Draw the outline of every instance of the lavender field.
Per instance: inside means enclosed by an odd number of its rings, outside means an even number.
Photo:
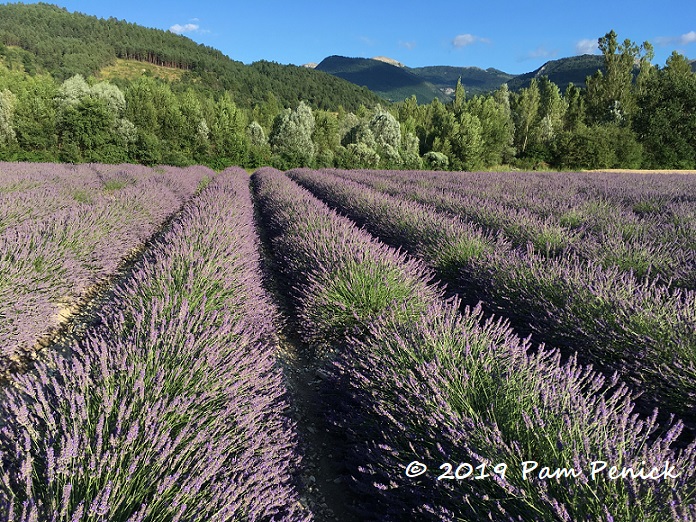
[[[311,520],[510,520],[695,521],[696,509],[696,175],[641,175],[589,173],[469,173],[260,169],[251,176],[235,166],[217,174],[210,169],[95,165],[0,164],[0,521]]]

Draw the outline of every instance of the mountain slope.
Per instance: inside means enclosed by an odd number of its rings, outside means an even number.
[[[431,66],[427,67],[409,68],[393,60],[381,57],[371,59],[331,56],[322,61],[316,68],[349,81],[357,85],[364,86],[383,97],[393,101],[401,101],[415,94],[419,103],[429,103],[435,96],[442,101],[450,101],[459,78],[468,96],[493,92],[506,82],[510,90],[515,91],[528,86],[532,78],[537,78],[543,75],[547,76],[563,90],[572,82],[577,86],[584,86],[586,77],[603,68],[603,57],[596,55],[583,55],[549,61],[534,71],[519,75],[513,75],[494,68],[483,69],[476,67]]]
[[[444,91],[449,89],[453,90],[456,85],[457,80],[461,78],[461,82],[468,96],[492,91],[514,78],[515,76],[493,68],[483,69],[475,67],[431,66],[427,67],[411,68],[410,71]]]
[[[112,18],[107,20],[78,13],[72,13],[57,6],[41,3],[37,4],[0,4],[0,54],[4,54],[8,46],[23,49],[21,64],[28,73],[45,70],[61,81],[78,73],[84,76],[96,75],[104,68],[115,65],[117,59],[134,60],[186,71],[181,80],[195,88],[231,91],[237,103],[244,106],[250,106],[261,101],[268,92],[273,92],[283,106],[294,106],[302,99],[312,102],[318,108],[336,110],[339,105],[352,111],[362,104],[374,105],[381,100],[372,93],[328,74],[301,67],[287,66],[265,62],[248,66],[226,56],[220,51],[167,31],[148,28]]]
[[[604,60],[603,56],[597,55],[584,55],[564,58],[547,62],[536,70],[515,77],[508,82],[509,89],[513,91],[524,87],[528,87],[532,78],[538,78],[545,75],[563,91],[567,88],[568,84],[572,82],[575,86],[585,86],[586,77],[592,75],[598,70],[603,70],[604,66]]]
[[[419,103],[429,103],[435,98],[448,102],[450,98],[433,85],[409,70],[386,62],[383,58],[379,59],[351,58],[339,56],[329,56],[317,65],[316,69],[339,77],[357,85],[364,86],[388,100],[393,101],[399,101],[415,95]]]

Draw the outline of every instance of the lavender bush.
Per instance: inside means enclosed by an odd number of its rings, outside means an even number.
[[[429,285],[429,269],[397,251],[385,247],[276,171],[263,168],[253,176],[263,220],[268,225],[273,253],[290,286],[298,317],[308,342],[321,348],[319,362],[330,375],[327,385],[327,415],[334,420],[337,429],[349,438],[350,467],[355,491],[363,495],[361,519],[388,520],[420,519],[452,520],[693,520],[696,515],[694,480],[696,443],[680,451],[673,448],[682,424],[659,428],[654,419],[641,420],[634,413],[628,390],[615,379],[609,380],[572,360],[562,364],[558,353],[539,348],[532,354],[528,342],[521,341],[504,322],[483,318],[480,308],[459,313],[459,302],[443,302],[440,289]],[[591,462],[603,460],[617,466],[672,466],[678,476],[655,480],[610,480],[591,476]],[[507,465],[507,474],[492,473],[484,479],[437,480],[440,464]],[[550,471],[559,468],[578,469],[577,477],[541,478],[536,474],[522,478],[522,464],[536,459]],[[404,475],[416,459],[430,468],[426,474],[411,478]]]
[[[213,174],[208,168],[155,170],[137,166],[26,164],[6,164],[0,164],[0,270],[3,274],[0,285],[0,375],[19,368],[23,357],[31,357],[38,337],[51,331],[94,286],[116,271],[121,261],[155,232],[162,222],[192,196],[203,179]]]
[[[523,249],[531,245],[540,256],[555,257],[568,252],[581,259],[594,261],[606,268],[617,267],[640,278],[647,276],[660,278],[661,283],[688,289],[696,289],[695,271],[696,267],[695,230],[680,206],[682,202],[696,200],[695,176],[657,176],[604,175],[513,173],[449,173],[330,170],[331,174],[365,184],[382,192],[416,201],[459,216],[490,231],[502,231],[512,244]],[[632,196],[623,196],[628,191]]]
[[[655,407],[678,414],[695,427],[696,390],[696,297],[694,292],[669,288],[652,280],[640,280],[616,267],[606,269],[597,264],[566,255],[553,259],[537,254],[531,246],[528,250],[513,249],[507,242],[453,216],[439,213],[428,207],[374,191],[365,186],[321,172],[298,169],[287,174],[394,246],[402,246],[425,260],[438,271],[439,275],[472,304],[482,299],[489,310],[507,316],[515,326],[554,346],[563,347],[568,355],[578,351],[582,362],[595,364],[609,376],[616,370],[642,394],[641,404],[648,412]]]
[[[88,329],[84,339],[71,343],[69,354],[52,353],[31,372],[17,377],[15,386],[1,390],[0,413],[0,519],[10,521],[49,520],[310,520],[300,503],[291,479],[299,463],[293,427],[285,415],[287,407],[282,374],[275,364],[273,319],[276,313],[261,287],[259,257],[246,172],[232,168],[220,175],[183,212],[135,268],[132,277],[116,288],[114,299],[103,308],[99,323]]]

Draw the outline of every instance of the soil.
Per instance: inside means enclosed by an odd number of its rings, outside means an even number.
[[[350,506],[354,501],[348,489],[349,476],[339,457],[340,447],[346,443],[334,434],[327,424],[322,406],[322,399],[320,391],[324,379],[322,372],[304,346],[296,339],[285,337],[281,335],[279,342],[279,361],[284,371],[290,407],[290,415],[295,424],[300,444],[299,448],[303,458],[298,485],[303,506],[308,507],[317,522],[358,520]]]

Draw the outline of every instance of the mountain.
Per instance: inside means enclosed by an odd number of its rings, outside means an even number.
[[[468,96],[492,91],[514,78],[515,76],[493,68],[483,69],[475,67],[433,66],[426,67],[411,68],[410,71],[427,81],[433,84],[444,92],[453,93],[458,79],[460,78]]]
[[[577,86],[584,86],[586,77],[592,75],[598,70],[603,70],[604,66],[604,59],[602,55],[583,55],[570,57],[549,61],[537,69],[531,72],[519,75],[507,82],[510,90],[514,91],[529,86],[532,78],[538,78],[541,76],[546,76],[564,92],[570,82]]]
[[[365,87],[391,101],[401,101],[415,94],[419,103],[429,103],[436,97],[442,101],[451,101],[457,81],[460,80],[468,96],[492,92],[506,82],[510,90],[517,90],[529,86],[531,79],[546,75],[564,91],[570,82],[578,86],[584,86],[586,77],[603,68],[603,57],[596,55],[583,55],[549,61],[534,71],[516,76],[494,68],[483,69],[476,67],[433,66],[410,68],[395,60],[383,57],[376,57],[371,59],[331,56],[322,61],[316,68]]]
[[[450,96],[442,92],[434,85],[416,74],[409,69],[395,64],[391,59],[388,63],[385,59],[350,58],[339,56],[328,56],[317,65],[316,70],[328,73],[360,86],[364,86],[389,101],[399,101],[415,95],[419,103],[430,103],[435,97],[445,102],[450,100]]]
[[[111,80],[115,69],[122,69],[120,60],[141,62],[178,71],[174,83],[201,90],[231,92],[237,105],[251,107],[263,101],[270,91],[283,106],[296,106],[302,99],[319,109],[336,110],[341,106],[348,110],[356,110],[360,105],[373,106],[381,101],[374,93],[326,73],[307,68],[262,61],[249,65],[233,60],[216,49],[197,43],[186,37],[167,31],[148,28],[112,18],[104,19],[73,12],[51,4],[40,3],[36,4],[0,4],[0,60],[24,69],[29,75],[46,71],[60,81],[77,74],[85,76],[98,76],[108,67]]]

